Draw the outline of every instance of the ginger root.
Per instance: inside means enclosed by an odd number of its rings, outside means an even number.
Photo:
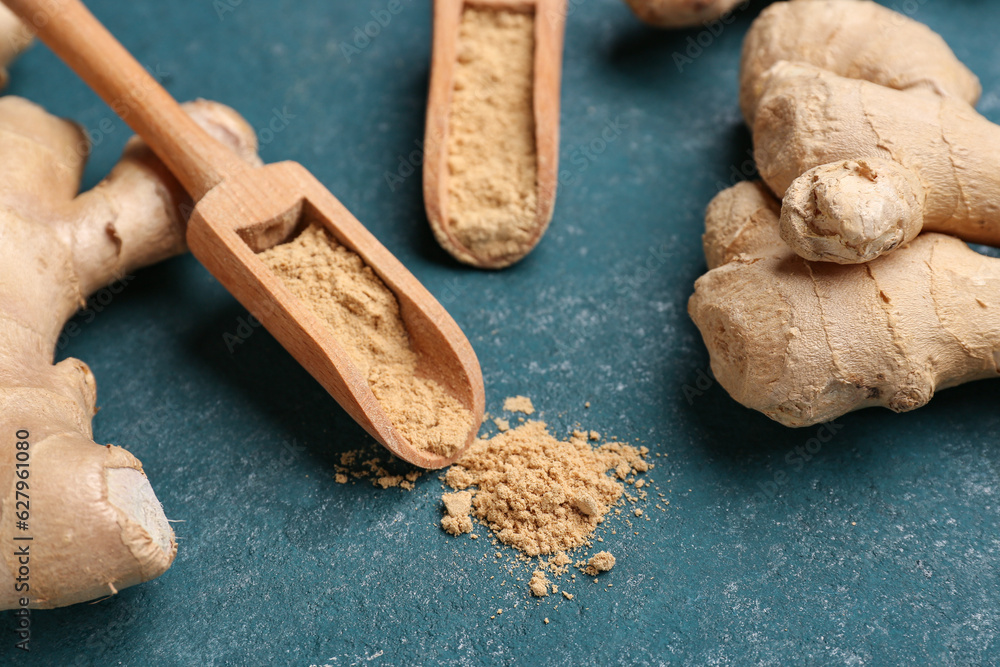
[[[925,25],[870,0],[799,0],[792,2],[776,2],[765,9],[753,23],[744,41],[740,74],[740,105],[748,124],[752,129],[766,71],[781,61],[809,64],[846,78],[863,79],[886,87],[934,96],[951,96],[975,106],[981,94],[981,86],[977,77],[960,62],[942,38]]]
[[[867,262],[914,239],[921,230],[951,233],[969,241],[994,244],[1000,241],[1000,185],[996,180],[1000,129],[972,110],[982,91],[978,80],[953,54],[941,37],[922,24],[868,0],[801,0],[772,4],[753,24],[745,41],[741,69],[740,105],[754,135],[755,155],[763,180],[784,200],[780,226],[782,238],[805,259],[849,264]]]
[[[720,384],[739,402],[787,426],[800,427],[826,422],[858,409],[879,405],[901,413],[925,405],[937,390],[980,379],[1000,377],[1000,260],[982,256],[954,237],[932,233],[923,234],[909,244],[868,264],[849,266],[805,260],[790,250],[777,234],[780,204],[761,183],[743,182],[719,194],[709,206],[706,217],[705,253],[711,270],[697,281],[688,312],[699,328],[710,353],[712,370]]]
[[[634,13],[643,21],[654,26],[664,28],[678,28],[698,26],[717,19],[740,6],[745,7],[749,4],[749,0],[625,0]]]
[[[850,263],[863,263],[914,239],[921,230],[948,233],[973,242],[1000,246],[1000,128],[975,112],[967,103],[952,97],[913,95],[861,80],[844,78],[812,66],[782,62],[768,70],[753,129],[755,153],[761,175],[774,192],[786,198],[781,220],[781,238],[806,259]]]
[[[0,100],[0,228],[4,257],[0,267],[0,543],[0,609],[19,608],[24,597],[31,608],[53,608],[93,599],[159,576],[171,565],[177,549],[173,533],[138,460],[121,447],[93,443],[91,421],[96,411],[96,383],[86,363],[71,358],[52,365],[57,340],[66,321],[85,303],[87,295],[134,270],[185,251],[185,222],[178,208],[188,201],[182,189],[144,144],[133,137],[114,171],[92,191],[77,195],[88,144],[81,128],[15,96]],[[201,100],[186,108],[211,133],[240,151],[248,159],[255,159],[256,140],[252,129],[231,109]],[[14,589],[21,565],[15,548],[30,544],[30,575],[27,588]],[[16,524],[26,496],[31,508],[26,530]],[[28,468],[14,467],[27,456]],[[31,536],[30,543],[13,538]]]
[[[880,405],[899,412],[924,406],[937,390],[1000,374],[1000,261],[979,254],[955,237],[919,231],[941,231],[984,243],[1000,243],[1000,184],[996,180],[1000,130],[972,110],[981,92],[978,82],[935,33],[914,21],[865,0],[799,0],[774,4],[755,21],[745,42],[741,72],[741,106],[754,135],[755,155],[764,183],[742,183],[719,194],[708,207],[704,245],[710,271],[698,280],[688,310],[703,335],[717,380],[739,402],[791,427],[823,423],[860,408]]]

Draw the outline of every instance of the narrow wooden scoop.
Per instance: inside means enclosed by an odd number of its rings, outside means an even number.
[[[186,235],[192,252],[210,271],[330,393],[361,426],[399,458],[430,469],[452,463],[474,439],[484,414],[484,390],[480,366],[470,343],[447,312],[389,251],[384,248],[333,195],[302,166],[291,161],[253,168],[202,130],[78,0],[3,0],[143,138],[183,184],[196,203]],[[320,319],[261,262],[255,254],[284,242],[310,222],[323,224],[344,246],[358,254],[396,296],[413,347],[420,356],[420,372],[440,383],[470,412],[467,439],[453,456],[445,458],[415,448],[395,429],[361,373]]]
[[[547,228],[553,213],[558,177],[561,76],[567,0],[435,0],[431,76],[425,129],[424,190],[425,205],[431,226],[440,244],[458,260],[483,268],[503,268],[521,259],[535,247]],[[530,14],[534,16],[534,40],[532,98],[535,134],[537,207],[534,226],[528,239],[515,250],[499,257],[486,257],[465,245],[454,233],[449,215],[449,181],[448,148],[449,124],[459,52],[459,34],[463,13],[468,8]]]

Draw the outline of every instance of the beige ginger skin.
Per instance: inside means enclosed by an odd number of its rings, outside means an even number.
[[[742,183],[719,194],[707,209],[704,246],[710,272],[698,280],[688,310],[703,335],[717,380],[737,401],[788,426],[801,427],[829,421],[854,410],[877,405],[904,412],[924,405],[936,391],[973,380],[1000,377],[1000,261],[976,253],[956,237],[918,231],[938,230],[981,242],[1000,242],[997,214],[999,138],[995,127],[971,109],[981,93],[978,82],[935,33],[907,18],[865,0],[800,0],[772,4],[754,23],[745,41],[741,77],[741,105],[754,134],[755,156],[765,183]],[[875,260],[863,265],[848,264],[863,258]]]
[[[971,106],[953,97],[915,95],[856,79],[848,79],[808,65],[779,62],[764,75],[765,81],[753,128],[755,154],[762,177],[774,192],[784,197],[780,236],[806,259],[860,264],[913,240],[921,230],[948,233],[973,242],[1000,246],[1000,128],[975,112]]]
[[[777,2],[764,9],[753,23],[744,40],[740,73],[740,105],[748,125],[753,128],[756,109],[763,91],[764,73],[781,60],[809,64],[843,77],[866,80],[890,88],[932,96],[953,97],[974,106],[981,95],[980,81],[954,54],[942,38],[925,25],[879,4],[866,0],[797,0],[793,2]]]
[[[1000,213],[997,206],[1000,129],[972,110],[982,91],[978,79],[958,60],[941,37],[922,24],[868,0],[797,0],[773,4],[754,22],[745,40],[741,68],[740,106],[754,134],[755,155],[763,178],[784,200],[780,229],[782,238],[798,253],[809,260],[849,264],[867,262],[913,239],[923,230],[954,234],[966,240],[994,244],[1000,242]]]
[[[749,0],[625,0],[634,13],[643,21],[654,26],[664,28],[680,28],[698,26],[717,19],[738,7],[744,7],[749,4]]]
[[[81,128],[17,97],[0,97],[0,236],[4,250],[0,270],[0,582],[0,609],[19,607],[23,596],[32,608],[52,608],[98,598],[161,575],[171,565],[177,549],[173,533],[137,458],[118,446],[95,444],[90,427],[96,404],[96,381],[84,361],[69,358],[53,366],[54,349],[63,326],[95,290],[138,269],[185,251],[185,222],[178,208],[188,202],[181,188],[143,143],[133,138],[110,176],[91,191],[77,195],[88,146]],[[200,100],[186,108],[209,132],[240,151],[249,161],[255,159],[256,138],[252,130],[232,109]],[[15,591],[19,565],[14,547],[30,543],[30,589]],[[30,504],[29,531],[16,530],[18,481],[25,482]],[[17,441],[28,442],[29,476],[25,481],[16,476]],[[15,536],[31,535],[31,543],[13,541]]]
[[[793,428],[826,422],[858,409],[879,405],[900,412],[924,406],[936,391],[974,380],[1000,377],[1000,260],[982,256],[954,237],[928,232],[893,253],[861,266],[807,261],[790,250],[777,235],[780,204],[761,183],[742,183],[719,194],[709,206],[706,217],[705,251],[711,271],[697,281],[688,311],[704,337],[716,379],[739,402]]]

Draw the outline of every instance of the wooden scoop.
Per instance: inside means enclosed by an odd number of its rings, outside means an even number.
[[[432,229],[441,245],[459,260],[483,268],[503,268],[521,259],[537,245],[552,218],[558,180],[561,75],[567,0],[435,0],[432,62],[424,146],[425,152],[423,181],[425,205]],[[537,206],[534,230],[528,241],[516,253],[497,258],[479,257],[452,234],[448,209],[449,187],[448,147],[449,117],[458,61],[459,33],[465,7],[530,14],[534,14],[533,107],[535,129]]]
[[[452,463],[476,437],[484,412],[484,386],[479,363],[470,343],[448,313],[387,249],[382,246],[335,197],[301,165],[289,161],[253,168],[201,129],[78,0],[3,0],[62,58],[147,142],[197,202],[188,224],[187,239],[194,256],[227,288],[322,385],[364,429],[397,456],[416,465],[434,469]],[[470,413],[467,439],[453,456],[446,458],[416,449],[393,426],[361,373],[319,318],[284,286],[255,254],[286,241],[311,222],[322,223],[345,247],[358,254],[396,296],[413,348],[420,356],[420,371],[444,386]]]

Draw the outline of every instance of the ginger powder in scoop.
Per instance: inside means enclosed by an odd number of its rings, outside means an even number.
[[[293,240],[260,253],[259,257],[270,270],[329,327],[331,333],[361,372],[395,428],[416,448],[432,454],[450,457],[464,444],[471,418],[470,412],[439,383],[419,373],[419,356],[412,347],[395,296],[358,255],[337,242],[329,232],[318,224],[312,224]]]

